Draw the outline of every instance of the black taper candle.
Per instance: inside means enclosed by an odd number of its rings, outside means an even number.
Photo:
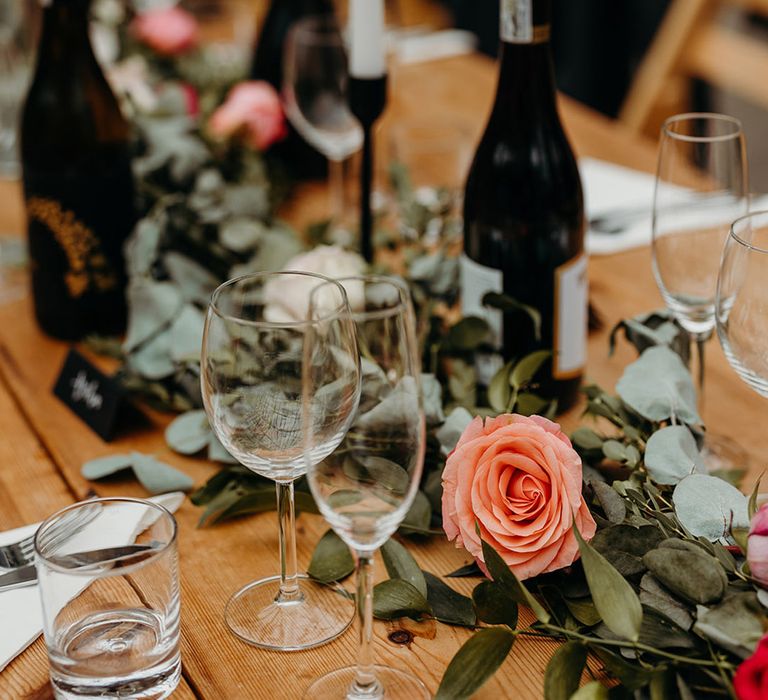
[[[361,253],[367,262],[373,262],[373,217],[371,207],[371,200],[373,173],[373,128],[386,106],[387,90],[387,75],[374,78],[359,78],[351,77],[349,81],[348,98],[351,111],[360,123],[364,134],[361,170],[360,217]]]

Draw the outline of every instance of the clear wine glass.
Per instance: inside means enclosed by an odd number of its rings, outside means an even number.
[[[206,318],[201,359],[202,397],[212,428],[225,447],[245,467],[276,482],[281,574],[252,582],[233,595],[224,612],[229,627],[238,637],[253,645],[276,650],[297,650],[313,647],[337,637],[350,625],[355,607],[344,590],[312,583],[306,575],[297,573],[294,497],[294,481],[306,472],[307,463],[321,460],[337,447],[354,416],[359,397],[360,373],[355,329],[343,287],[321,275],[298,272],[250,274],[224,283],[212,295]],[[312,366],[305,379],[313,391],[305,403],[313,418],[312,451],[304,456],[305,443],[302,432],[302,373],[306,361]],[[310,291],[319,284],[323,285],[322,305],[316,302],[311,319],[308,315]],[[305,343],[313,343],[304,354]]]
[[[653,230],[652,251],[653,271],[665,303],[696,344],[699,362],[698,375],[700,404],[704,397],[705,345],[715,329],[715,297],[721,253],[731,222],[747,213],[749,194],[747,161],[744,136],[740,122],[733,117],[707,113],[689,113],[668,118],[662,129],[653,206]],[[707,433],[704,454],[709,471],[745,466],[747,455],[733,440]]]
[[[305,697],[314,700],[330,699],[369,700],[385,697],[412,700],[430,697],[425,686],[410,673],[374,664],[372,642],[372,590],[374,553],[395,531],[410,508],[421,479],[425,448],[425,420],[420,383],[420,358],[417,350],[414,315],[409,292],[402,282],[393,278],[369,276],[339,279],[347,290],[357,331],[363,377],[361,397],[357,414],[344,440],[331,456],[308,465],[308,481],[318,507],[331,526],[356,554],[359,648],[357,666],[336,670],[316,680],[306,692]],[[312,410],[314,381],[307,381],[304,386],[305,420]],[[306,430],[309,455],[314,448],[315,429]]]
[[[716,303],[716,322],[719,337],[727,359],[740,377],[754,390],[763,396],[768,397],[768,284],[768,210],[750,214],[735,221],[732,226],[724,248],[718,281]]]
[[[346,206],[346,184],[343,162],[362,147],[363,133],[360,125],[349,109],[347,100],[348,68],[346,48],[334,15],[317,15],[302,19],[294,25],[287,36],[284,51],[284,62],[282,94],[287,116],[300,134],[329,160],[329,182],[332,227],[339,229],[349,229],[345,220]]]

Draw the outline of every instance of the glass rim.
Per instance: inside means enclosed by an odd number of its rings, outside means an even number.
[[[350,316],[355,323],[380,320],[393,317],[408,310],[408,302],[410,298],[410,292],[405,281],[398,277],[378,274],[364,275],[352,275],[336,278],[329,281],[336,281],[343,289],[343,281],[357,281],[365,283],[387,284],[393,287],[398,291],[399,299],[397,304],[390,307],[368,311],[355,311],[350,307]],[[318,288],[313,289],[310,298]]]
[[[304,17],[291,28],[291,33],[294,39],[299,35],[303,44],[316,46],[336,46],[346,48],[346,42],[334,14],[326,14],[315,14]]]
[[[298,329],[334,319],[342,316],[350,311],[347,294],[343,286],[333,279],[323,274],[297,270],[280,270],[282,271],[249,273],[228,280],[217,287],[211,295],[208,305],[208,309],[221,319],[243,326],[269,329],[292,328]],[[229,288],[247,280],[265,279],[280,275],[296,275],[315,278],[320,281],[310,292],[309,296],[310,300],[315,289],[323,283],[335,283],[341,292],[341,302],[336,308],[320,318],[281,322],[262,320],[251,320],[223,313],[216,303],[218,298]]]
[[[693,143],[712,143],[731,140],[736,138],[740,138],[743,134],[743,127],[741,122],[738,118],[719,113],[711,112],[687,112],[667,118],[663,123],[662,132],[664,136],[681,141]],[[733,125],[736,129],[731,132],[726,134],[707,136],[695,136],[679,133],[670,128],[675,124],[684,121],[694,121],[696,120],[704,121],[709,120],[715,122],[721,122]]]
[[[137,552],[135,556],[143,556],[142,560],[133,564],[119,567],[119,575],[126,575],[139,570],[154,562],[178,542],[178,524],[174,516],[165,506],[147,499],[128,497],[101,497],[78,502],[65,507],[57,511],[44,520],[38,528],[34,537],[34,549],[36,557],[44,561],[47,568],[63,574],[78,576],[92,576],[96,573],[95,569],[101,565],[97,563],[90,563],[75,567],[65,567],[55,563],[47,556],[41,552],[40,539],[45,529],[50,527],[53,522],[68,512],[76,510],[90,505],[126,503],[143,506],[158,511],[161,517],[168,519],[171,524],[171,533],[168,541],[154,548],[150,555],[144,552]]]
[[[768,254],[768,248],[766,248],[750,243],[742,238],[736,231],[737,225],[750,219],[760,217],[765,217],[768,221],[768,210],[758,210],[744,215],[735,220],[731,225],[729,231],[729,236],[731,237],[739,244],[750,250],[764,254]]]

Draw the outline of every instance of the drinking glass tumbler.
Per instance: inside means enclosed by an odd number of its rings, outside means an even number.
[[[50,663],[50,678],[57,698],[69,700],[100,697],[125,697],[152,700],[169,697],[180,680],[179,623],[180,596],[178,577],[177,524],[173,516],[164,507],[149,501],[127,498],[93,499],[73,505],[54,514],[41,525],[35,537],[35,556],[43,613],[44,632]],[[74,531],[70,525],[75,514],[86,509],[99,511],[83,518],[84,526]]]

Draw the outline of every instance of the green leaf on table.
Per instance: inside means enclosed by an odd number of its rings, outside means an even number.
[[[169,335],[171,347],[169,356],[176,362],[195,362],[199,361],[201,349],[205,319],[203,314],[191,304],[186,304],[174,320],[169,330]]]
[[[530,381],[542,366],[552,355],[551,350],[541,350],[532,353],[524,357],[518,362],[514,366],[509,376],[510,385],[514,388],[519,389]]]
[[[450,349],[462,352],[470,352],[475,350],[481,345],[485,343],[489,340],[490,332],[490,328],[488,324],[484,319],[473,316],[466,316],[449,328],[447,336],[447,343]]]
[[[175,365],[171,358],[171,343],[170,334],[167,330],[160,333],[130,352],[127,357],[127,366],[142,377],[151,380],[161,380],[171,376],[175,370]]]
[[[442,386],[437,378],[432,374],[426,373],[422,373],[420,377],[421,389],[424,413],[427,426],[433,426],[442,424],[445,420],[445,416],[443,412],[442,391]]]
[[[414,500],[409,510],[400,525],[399,532],[406,534],[431,534],[430,526],[432,517],[432,507],[429,500],[422,490],[417,490]]]
[[[469,627],[475,627],[477,620],[474,607],[470,598],[459,593],[443,582],[440,578],[425,570],[423,574],[427,584],[427,600],[432,610],[433,617],[443,623]]]
[[[634,691],[646,686],[651,680],[652,672],[639,667],[636,665],[628,662],[619,655],[599,646],[592,646],[591,650],[600,660],[608,672],[620,680],[627,690]]]
[[[577,690],[570,698],[569,700],[609,700],[609,689],[602,685],[596,681],[591,681]]]
[[[482,299],[482,305],[498,309],[504,312],[523,312],[529,317],[533,325],[534,337],[537,341],[541,339],[541,328],[542,322],[540,312],[535,308],[526,304],[522,303],[507,295],[494,292],[487,292]]]
[[[485,575],[475,561],[471,563],[463,566],[445,575],[448,578],[475,577],[484,577]]]
[[[627,453],[624,444],[614,439],[610,439],[603,442],[602,449],[604,455],[607,459],[619,462],[624,462],[627,458]]]
[[[604,622],[611,631],[624,638],[634,641],[639,639],[642,617],[642,608],[637,595],[632,587],[622,575],[595,549],[583,539],[575,524],[573,530],[578,542],[582,563],[587,581],[594,603]]]
[[[564,598],[563,599],[571,615],[582,624],[588,626],[594,626],[600,622],[601,618],[591,598],[580,598],[578,599]]]
[[[765,615],[754,592],[732,593],[717,606],[707,609],[700,605],[697,609],[697,620],[694,626],[694,630],[714,643],[743,658],[747,657],[753,653],[764,632],[763,625]]]
[[[207,306],[210,296],[219,284],[220,280],[198,262],[178,252],[172,250],[165,253],[163,260],[164,266],[170,277],[180,290],[185,301],[192,302]]]
[[[681,480],[674,489],[673,496],[676,517],[685,528],[696,537],[705,537],[712,542],[728,536],[731,528],[749,528],[748,505],[747,498],[738,489],[719,478],[703,474],[692,474]]]
[[[311,578],[322,583],[329,583],[342,580],[352,573],[355,567],[354,560],[347,546],[333,530],[329,529],[320,539],[313,553],[307,572]]]
[[[390,538],[381,548],[381,555],[388,573],[391,579],[400,579],[409,582],[426,600],[428,593],[426,580],[419,566],[411,554],[397,540]]]
[[[116,454],[90,460],[83,464],[81,470],[82,476],[90,480],[97,480],[131,468],[133,462],[132,455]]]
[[[141,484],[152,494],[160,494],[175,491],[189,491],[195,484],[191,477],[176,469],[150,456],[135,452],[131,452],[131,459],[134,473]]]
[[[383,581],[374,587],[373,608],[373,613],[376,618],[389,620],[401,617],[410,617],[418,620],[423,614],[431,614],[431,609],[424,595],[406,580],[394,578]]]
[[[647,573],[641,578],[639,598],[644,607],[653,609],[659,612],[684,630],[689,630],[694,621],[689,607],[670,593],[669,589],[661,585],[651,573]]]
[[[549,623],[550,615],[546,610],[517,578],[498,553],[485,541],[481,539],[482,545],[483,559],[493,580],[504,587],[512,598],[518,602],[529,606],[538,620],[544,623]]]
[[[659,422],[675,418],[688,424],[700,424],[701,420],[696,409],[696,394],[692,379],[684,363],[675,352],[664,346],[656,346],[645,350],[638,360],[626,367],[616,386],[616,390],[621,398],[629,407],[648,420]]]
[[[452,410],[441,427],[437,430],[435,434],[440,444],[441,450],[444,455],[447,455],[454,450],[461,435],[472,420],[473,416],[467,409],[462,406],[458,406]]]
[[[262,240],[266,227],[264,223],[250,218],[240,217],[233,217],[223,223],[219,228],[219,242],[225,247],[232,251],[239,253],[246,253],[253,249]]]
[[[620,524],[624,522],[627,512],[624,500],[611,486],[604,482],[594,481],[591,485],[598,499],[607,519],[614,524]]]
[[[464,700],[471,697],[495,672],[507,657],[515,640],[515,634],[503,628],[490,628],[479,631],[464,644],[450,662],[441,681],[434,700]]]
[[[664,537],[656,526],[648,526],[636,527],[626,524],[618,524],[599,530],[591,541],[591,547],[606,558],[609,563],[624,577],[630,577],[643,573],[646,568],[642,558],[646,553],[657,547]]]
[[[495,581],[486,580],[479,583],[473,591],[472,598],[478,619],[488,624],[504,624],[515,630],[518,620],[518,604],[503,586]]]
[[[165,438],[167,445],[177,453],[188,455],[196,454],[209,445],[213,433],[210,427],[206,413],[202,410],[194,410],[180,415],[169,424],[165,431]]]
[[[673,485],[692,473],[704,471],[703,460],[693,435],[687,427],[682,425],[675,425],[665,427],[653,433],[647,442],[644,460],[646,469],[653,480],[658,484]]]
[[[579,687],[580,679],[586,664],[587,650],[585,646],[579,642],[569,641],[558,648],[552,656],[546,668],[544,680],[544,700],[569,700]]]
[[[207,456],[209,460],[221,463],[234,465],[239,464],[238,460],[229,453],[212,431],[208,446]]]
[[[545,409],[550,410],[553,402],[531,393],[523,393],[518,396],[515,408],[516,412],[526,416],[537,414],[541,415]]]
[[[147,278],[133,278],[130,283],[127,290],[127,297],[129,313],[128,326],[123,346],[126,352],[131,352],[173,321],[183,304],[181,292],[172,282],[156,282]]]

